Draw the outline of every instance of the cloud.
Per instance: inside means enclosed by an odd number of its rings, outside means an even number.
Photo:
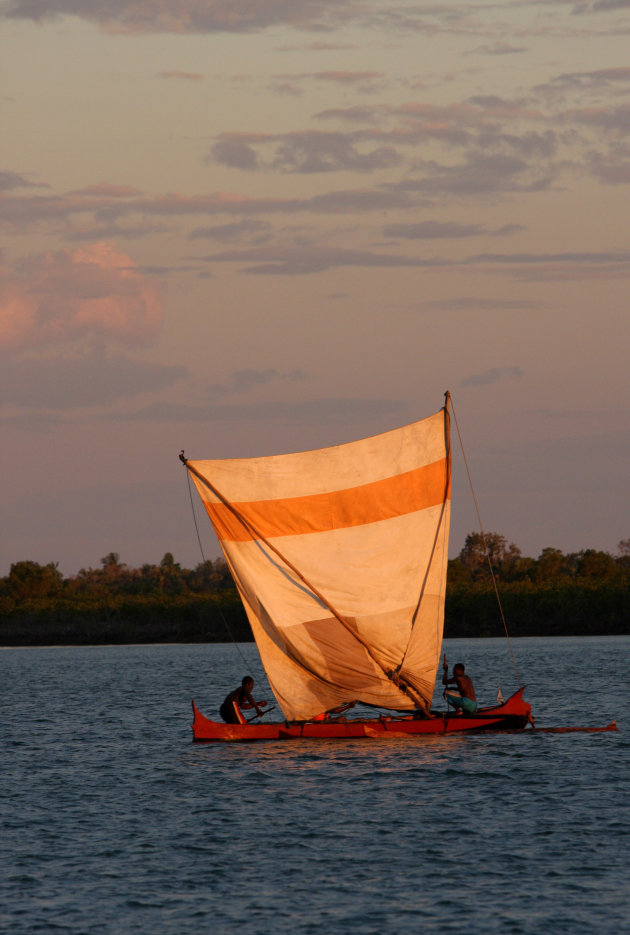
[[[627,150],[620,150],[618,154],[611,153],[608,157],[603,156],[599,154],[593,154],[591,158],[590,169],[593,175],[597,177],[602,184],[613,185],[630,183],[630,152]]]
[[[579,109],[567,112],[566,117],[580,124],[611,132],[626,134],[630,133],[630,103],[614,107],[602,107],[602,106]]]
[[[326,71],[314,73],[312,77],[317,80],[345,85],[353,85],[362,84],[384,78],[386,73],[374,71]]]
[[[448,265],[449,261],[438,259],[423,260],[399,255],[378,253],[367,250],[352,249],[311,244],[298,245],[279,245],[221,252],[203,257],[206,262],[234,262],[243,263],[255,261],[258,265],[246,267],[242,272],[249,274],[301,275],[315,273],[339,267],[382,267],[387,268],[410,267],[427,267]]]
[[[377,144],[382,148],[389,148],[396,154],[397,164],[410,165],[413,170],[417,151],[431,142],[463,151],[463,160],[460,164],[416,161],[415,168],[430,173],[430,185],[436,184],[436,173],[441,172],[443,178],[462,176],[461,189],[480,190],[478,174],[487,166],[490,176],[498,176],[498,183],[505,179],[507,172],[512,176],[530,174],[539,177],[542,171],[549,174],[555,171],[551,160],[558,150],[560,140],[557,130],[547,127],[548,116],[524,106],[521,102],[506,100],[495,95],[477,95],[464,102],[438,106],[413,101],[397,107],[373,106],[357,106],[320,111],[316,116],[322,120],[331,120],[364,127],[345,134],[348,145],[356,147]],[[486,182],[482,190],[489,190]]]
[[[630,132],[630,109],[625,105],[585,106],[586,95],[581,94],[578,108],[551,113],[533,107],[525,98],[511,100],[500,95],[479,93],[459,102],[437,105],[414,99],[401,105],[338,108],[319,112],[316,117],[340,122],[340,130],[296,130],[290,133],[228,132],[217,135],[206,160],[243,172],[275,172],[290,175],[345,173],[388,176],[381,188],[333,191],[308,198],[256,198],[228,192],[197,195],[164,194],[149,198],[128,187],[103,183],[57,196],[18,191],[10,177],[0,211],[10,234],[64,224],[63,234],[73,243],[101,239],[137,239],[172,230],[151,222],[151,218],[184,218],[194,216],[318,213],[323,215],[414,207],[438,198],[477,197],[506,193],[528,194],[549,190],[567,173],[586,170],[603,185],[627,184],[628,161],[613,136]],[[612,68],[559,76],[557,85],[580,88],[578,77],[592,89],[602,81],[624,90],[630,68]],[[373,72],[348,71],[304,72],[303,78],[352,83]],[[197,227],[192,238],[214,237],[211,227]],[[414,239],[412,226],[396,235]],[[421,227],[414,238],[423,239]]]
[[[213,145],[210,155],[205,162],[213,162],[242,170],[254,170],[259,168],[258,156],[251,143],[259,138],[258,135],[239,133],[232,133],[228,134],[222,134],[221,138]]]
[[[0,171],[0,191],[7,191],[19,188],[23,188],[38,187],[35,183],[31,182],[23,175],[13,171],[8,171]]]
[[[27,408],[61,410],[107,405],[142,393],[160,390],[187,376],[188,370],[182,366],[169,366],[140,361],[124,356],[107,356],[98,350],[86,356],[59,356],[47,358],[24,357],[19,360],[3,362],[3,403]]]
[[[326,51],[348,51],[356,49],[356,45],[347,43],[328,41],[317,41],[298,45],[296,44],[291,45],[287,44],[282,46],[277,47],[276,51],[280,52],[311,51],[317,52]]]
[[[362,93],[374,92],[378,85],[382,84],[386,77],[385,73],[374,71],[356,71],[336,70],[302,73],[294,73],[274,75],[269,85],[270,89],[276,93],[289,94],[296,96],[303,95],[309,82],[321,82],[334,84],[355,89]]]
[[[627,265],[630,261],[630,252],[625,251],[603,251],[601,252],[590,252],[534,253],[495,254],[484,253],[469,257],[468,263],[519,264],[562,263],[607,264],[618,264]]]
[[[253,32],[280,25],[301,29],[327,29],[365,11],[361,0],[339,0],[334,4],[317,0],[266,0],[254,3],[249,0],[180,0],[175,4],[170,0],[122,0],[106,4],[98,0],[32,0],[11,0],[4,16],[17,19],[29,19],[37,22],[62,16],[76,16],[98,24],[103,30],[120,33],[209,33],[218,32],[241,33]]]
[[[73,191],[58,195],[35,196],[5,195],[0,200],[0,217],[6,225],[11,225],[20,230],[27,230],[37,224],[61,221],[69,222],[73,217],[82,215],[98,217],[102,220],[106,218],[112,220],[134,210],[133,206],[143,205],[144,200],[137,195],[132,198],[131,193],[136,190],[100,184],[80,191]]]
[[[483,46],[476,50],[472,54],[482,53],[484,55],[508,55],[524,53],[528,51],[528,48],[524,46],[516,46],[504,41],[498,41],[493,44]]]
[[[383,79],[387,77],[385,72],[369,71],[331,70],[325,71],[298,73],[278,74],[273,76],[275,80],[282,81],[298,82],[305,81],[318,81],[351,86],[361,85]]]
[[[339,214],[380,211],[417,205],[418,201],[404,191],[386,190],[371,188],[335,189],[316,196],[297,198],[266,197],[258,198],[231,192],[220,192],[192,196],[172,193],[152,198],[119,198],[79,196],[73,192],[57,196],[8,196],[0,200],[0,215],[7,226],[19,231],[27,230],[38,225],[65,222],[69,225],[76,216],[91,216],[101,222],[112,223],[118,219],[136,214],[171,218],[197,216],[231,215],[244,216],[268,214],[293,214],[303,212],[315,214]]]
[[[461,270],[467,267],[503,267],[508,274],[524,279],[576,279],[592,277],[626,276],[630,260],[630,252],[574,253],[481,253],[455,260],[437,256],[427,258],[310,243],[294,244],[277,244],[228,250],[196,258],[205,263],[255,263],[256,265],[245,265],[241,272],[252,275],[307,275],[342,267],[386,268],[433,268],[455,266]]]
[[[207,227],[195,228],[189,235],[189,240],[202,239],[218,240],[222,242],[233,242],[250,239],[260,240],[262,235],[270,233],[273,226],[267,222],[251,219],[245,219],[241,221]]]
[[[113,184],[105,182],[101,182],[72,191],[70,195],[82,196],[91,198],[124,199],[140,196],[142,191],[134,187]]]
[[[355,124],[362,123],[366,123],[371,124],[390,113],[392,109],[378,105],[352,105],[352,106],[341,108],[330,108],[315,114],[315,118],[324,120],[329,119],[333,119]]]
[[[346,171],[359,172],[370,172],[400,164],[401,158],[392,146],[379,146],[364,152],[359,148],[358,141],[351,140],[346,134],[334,133],[322,133],[315,130],[285,136],[281,143],[277,148],[271,163],[273,169],[291,173],[312,173]]]
[[[355,134],[306,130],[276,135],[233,133],[222,134],[211,150],[208,160],[234,168],[249,170],[260,169],[306,174],[342,171],[369,172],[398,164],[401,158],[392,146],[379,146],[362,151],[365,134],[359,133]],[[273,150],[265,159],[255,147]]]
[[[65,251],[29,256],[13,271],[3,271],[0,280],[0,349],[11,351],[56,345],[87,337],[107,338],[134,344],[145,344],[156,338],[162,323],[161,291],[140,273],[131,259],[107,243],[96,243],[73,252]]]
[[[384,235],[388,237],[411,239],[446,239],[471,237],[486,233],[481,225],[465,225],[452,222],[430,221],[409,224],[402,223],[387,225],[383,230]]]
[[[549,159],[557,152],[558,142],[556,133],[550,130],[543,132],[524,132],[519,135],[490,129],[481,131],[478,136],[478,144],[485,150],[492,148],[498,152],[507,149],[525,158],[538,157]]]
[[[630,252],[616,251],[590,252],[493,254],[488,253],[475,255],[468,258],[459,265],[476,265],[487,266],[489,270],[497,266],[503,266],[508,274],[521,281],[540,282],[575,281],[589,279],[627,278],[630,265]]]
[[[501,311],[526,310],[541,308],[543,303],[523,300],[503,299],[493,299],[482,297],[463,296],[438,300],[433,300],[422,303],[422,307],[456,311],[485,310],[491,309]]]
[[[361,26],[376,31],[381,39],[385,29],[395,33],[420,33],[432,38],[439,33],[465,35],[496,34],[496,28],[484,28],[479,17],[479,5],[446,2],[441,4],[384,3],[371,0],[244,0],[146,0],[6,0],[4,17],[38,22],[73,16],[95,24],[108,33],[150,34],[161,33],[184,34],[228,33],[243,34],[278,28],[283,32],[292,29],[320,35],[331,34],[345,26]],[[278,51],[341,50],[355,47],[343,42],[319,39],[298,47],[287,43],[278,47]],[[625,0],[600,0],[590,5],[595,12],[614,9]],[[576,11],[581,12],[585,4],[576,2]],[[553,0],[554,7],[563,0]]]
[[[304,200],[301,204],[300,210],[305,210],[315,213],[334,214],[357,213],[391,210],[398,208],[408,208],[419,205],[417,199],[413,198],[406,192],[365,188],[359,189],[334,190]]]
[[[455,260],[437,256],[421,258],[393,253],[384,253],[368,250],[346,248],[314,243],[277,244],[221,251],[196,258],[200,263],[256,263],[252,266],[245,265],[241,272],[252,275],[306,275],[343,267],[389,268],[433,268],[455,266],[460,270],[473,267],[502,268],[507,274],[525,280],[550,280],[621,277],[627,275],[630,258],[629,252],[510,253],[484,253],[472,255]],[[507,232],[511,232],[511,225],[507,225]]]
[[[460,382],[460,387],[475,386],[484,386],[507,380],[520,379],[524,374],[519,366],[512,366],[501,368],[491,368],[479,374],[472,375]]]
[[[264,370],[256,370],[250,369],[235,371],[227,384],[211,384],[206,389],[207,395],[212,398],[218,398],[241,393],[246,393],[256,388],[276,382],[286,382],[293,383],[306,379],[306,373],[299,369],[281,372],[272,368]]]
[[[245,0],[165,0],[117,0],[113,3],[97,0],[6,0],[2,15],[7,18],[38,22],[73,16],[95,24],[105,32],[136,34],[170,33],[174,34],[253,33],[276,27],[328,34],[346,25],[361,25],[382,32],[386,29],[396,32],[421,33],[433,38],[438,33],[477,35],[485,31],[494,37],[497,28],[482,27],[479,17],[479,5],[472,3],[468,10],[465,4],[385,4],[361,0]],[[605,13],[627,8],[627,0],[546,0],[554,8],[563,5],[571,7],[574,14]],[[326,50],[348,48],[347,44],[320,41],[302,45],[300,49]],[[294,50],[296,46],[282,45],[280,51]],[[499,39],[492,48],[501,49],[503,43]]]
[[[422,135],[427,138],[448,139],[448,134],[444,135],[445,130],[452,134],[456,129],[496,126],[500,120],[514,121],[518,119],[540,120],[544,114],[518,100],[509,100],[494,94],[472,96],[467,100],[445,104],[434,104],[421,100],[412,100],[396,106],[384,105],[354,105],[343,108],[331,108],[317,113],[316,117],[323,119],[333,119],[353,123],[363,122],[379,128],[375,133],[382,135],[381,127],[386,124],[392,124],[402,140],[411,134],[412,138]],[[450,137],[458,141],[465,141],[468,137],[461,135]]]
[[[168,233],[174,230],[173,225],[168,225],[155,222],[141,222],[137,224],[122,224],[114,223],[73,226],[66,234],[67,240],[71,242],[87,242],[102,241],[135,240],[160,234]]]
[[[433,162],[418,164],[417,169],[423,173],[421,178],[403,183],[406,188],[422,192],[468,195],[477,195],[495,192],[536,192],[548,189],[551,185],[552,175],[548,168],[539,171],[525,160],[516,156],[499,153],[472,152],[466,161],[457,165],[443,165]]]
[[[278,94],[285,94],[297,97],[302,96],[304,92],[303,88],[296,84],[290,81],[280,81],[274,80],[269,85],[270,90]]]
[[[619,9],[627,9],[628,5],[628,0],[591,0],[591,3],[586,0],[578,0],[578,3],[573,0],[568,0],[573,7],[573,12],[578,15],[589,13],[597,13],[613,11]]]
[[[593,12],[607,12],[621,9],[626,10],[628,7],[628,0],[599,0],[589,5]]]
[[[545,84],[536,86],[535,90],[579,90],[608,87],[613,84],[630,84],[630,67],[627,66],[559,74]]]

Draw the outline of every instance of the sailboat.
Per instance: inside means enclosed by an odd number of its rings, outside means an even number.
[[[477,709],[474,714],[432,711],[431,705],[442,651],[451,493],[450,395],[446,393],[444,406],[428,418],[378,435],[323,449],[262,457],[215,460],[189,460],[180,454],[207,512],[242,600],[271,690],[285,720],[229,725],[206,718],[193,704],[193,741],[203,742],[310,737],[380,737],[490,730],[521,730],[533,723],[530,705],[523,698],[523,687],[502,703]],[[357,702],[370,716],[347,716],[334,713]]]

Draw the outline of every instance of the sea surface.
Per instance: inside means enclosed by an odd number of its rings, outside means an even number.
[[[619,733],[534,733],[349,740],[304,740],[225,745],[191,744],[191,697],[206,716],[215,717],[223,697],[249,672],[256,678],[255,697],[271,697],[253,644],[222,644],[0,649],[1,734],[0,805],[0,930],[11,935],[43,933],[194,935],[373,935],[422,932],[554,935],[616,935],[627,930],[630,913],[630,726],[627,710],[630,637],[517,639],[512,642],[517,671],[540,726],[599,726],[617,718]],[[444,643],[450,665],[463,660],[483,703],[494,703],[498,685],[506,697],[518,686],[506,640],[452,640]]]

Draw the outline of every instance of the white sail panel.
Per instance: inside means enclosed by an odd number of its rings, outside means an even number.
[[[441,646],[448,533],[450,468],[447,415],[444,410],[427,420],[368,439],[332,448],[268,458],[187,462],[215,528],[245,606],[271,687],[287,719],[304,719],[351,699],[402,710],[430,703]]]
[[[385,433],[345,444],[303,452],[241,459],[195,460],[190,462],[205,476],[212,476],[213,485],[232,502],[284,499],[348,489],[414,470],[420,466],[440,461],[445,457],[445,433],[444,414],[441,410],[435,416]],[[217,499],[206,488],[202,495],[203,501]]]

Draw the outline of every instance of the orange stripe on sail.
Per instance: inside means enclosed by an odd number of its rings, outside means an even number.
[[[240,515],[264,538],[313,533],[368,524],[411,513],[441,504],[445,499],[446,469],[447,463],[444,459],[408,472],[371,483],[338,491],[291,498],[233,504],[234,510]],[[205,506],[219,539],[230,541],[246,541],[256,538],[239,520],[228,506],[222,503],[205,501]],[[446,497],[450,498],[450,481]]]

